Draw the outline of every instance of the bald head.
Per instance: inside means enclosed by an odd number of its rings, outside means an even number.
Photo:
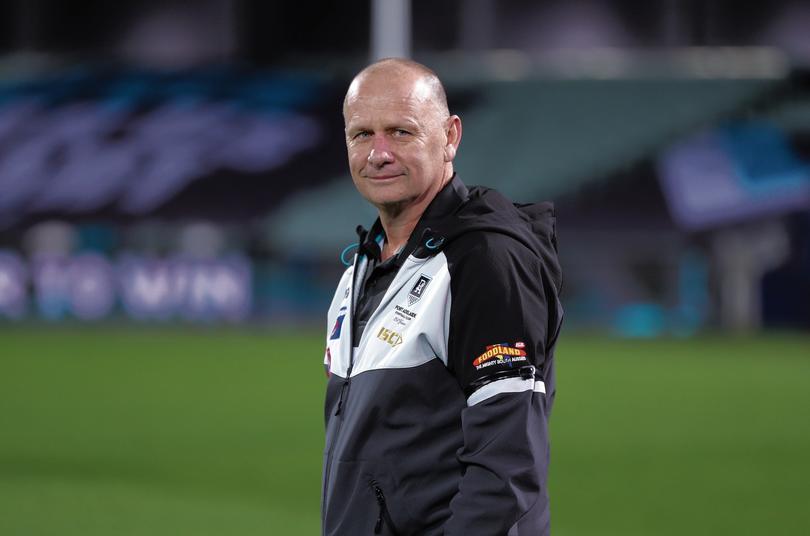
[[[366,67],[355,76],[351,83],[344,99],[343,107],[344,115],[349,104],[360,96],[363,86],[383,84],[391,88],[391,92],[406,91],[411,98],[432,106],[441,119],[448,118],[449,112],[445,89],[435,72],[426,66],[411,60],[400,58],[387,58],[378,61]]]
[[[461,122],[459,116],[449,116],[444,89],[435,73],[426,67],[413,61],[400,59],[388,59],[374,63],[359,73],[352,81],[345,97],[343,109],[346,143],[352,177],[360,193],[379,209],[384,226],[394,221],[405,221],[413,225],[436,194],[453,176],[453,161],[461,136]]]

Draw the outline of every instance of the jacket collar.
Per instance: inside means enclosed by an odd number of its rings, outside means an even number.
[[[468,198],[469,192],[466,186],[455,173],[452,178],[436,195],[425,210],[405,246],[398,252],[394,261],[397,265],[401,265],[407,257],[413,253],[420,257],[425,257],[437,252],[444,240],[432,227],[451,215]],[[359,253],[367,255],[379,261],[381,253],[379,238],[385,236],[384,230],[378,217],[368,232],[362,226],[358,226],[357,231],[359,239]]]

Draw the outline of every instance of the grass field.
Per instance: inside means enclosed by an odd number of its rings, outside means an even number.
[[[318,530],[323,395],[322,342],[319,334],[221,330],[15,328],[0,329],[0,535],[316,535]],[[631,341],[568,334],[558,348],[558,397],[552,421],[552,463],[551,486],[554,534],[558,536],[619,535],[800,535],[810,531],[810,338],[794,335],[730,339],[710,336],[691,340]]]

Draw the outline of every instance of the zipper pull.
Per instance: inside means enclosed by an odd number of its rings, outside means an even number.
[[[379,506],[379,510],[378,517],[375,524],[374,533],[376,534],[380,534],[382,528],[384,511],[385,509],[385,500],[384,496],[380,487],[374,484],[373,489],[377,501]]]
[[[347,377],[342,384],[338,402],[336,410],[333,416],[338,416],[341,412],[344,396],[349,384],[349,378]]]

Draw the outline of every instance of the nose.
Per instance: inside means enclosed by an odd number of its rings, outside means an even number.
[[[372,147],[367,159],[370,165],[378,168],[384,166],[385,164],[393,162],[394,159],[387,142],[384,136],[375,136]]]

